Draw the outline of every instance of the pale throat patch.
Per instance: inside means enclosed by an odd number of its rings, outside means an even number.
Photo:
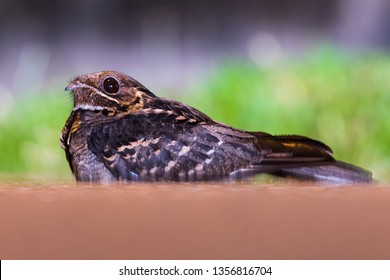
[[[98,106],[87,104],[82,104],[75,106],[73,109],[73,111],[76,111],[80,109],[84,110],[95,111],[100,111],[104,109],[109,109],[106,107]]]

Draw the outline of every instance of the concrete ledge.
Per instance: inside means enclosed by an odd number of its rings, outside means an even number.
[[[6,259],[390,259],[390,187],[370,186],[337,187],[300,185],[266,185],[244,184],[204,185],[184,184],[176,185],[91,186],[75,185],[50,187],[46,186],[0,186],[0,259]]]

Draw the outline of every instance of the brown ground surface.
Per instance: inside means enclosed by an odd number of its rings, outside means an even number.
[[[199,185],[188,184],[180,185],[92,186],[73,185],[53,186],[21,185],[0,187],[0,259],[7,259],[390,259],[390,187],[380,186],[335,187],[302,185],[262,185],[251,184]]]

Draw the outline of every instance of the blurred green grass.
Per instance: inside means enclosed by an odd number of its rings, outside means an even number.
[[[229,61],[218,66],[200,81],[192,85],[185,93],[162,91],[155,94],[175,98],[201,110],[217,120],[242,129],[269,132],[275,134],[301,134],[326,142],[334,151],[335,157],[341,160],[356,164],[373,171],[375,178],[381,181],[390,181],[390,119],[387,114],[390,103],[390,56],[382,53],[374,53],[358,56],[348,55],[329,47],[309,54],[304,58],[290,59],[276,65],[263,68],[242,60]],[[66,180],[72,178],[63,152],[59,146],[59,135],[72,107],[72,101],[63,91],[30,95],[16,100],[6,114],[0,117],[0,173],[5,175]]]
[[[32,178],[36,179],[65,180],[72,178],[65,157],[65,155],[59,145],[59,137],[64,123],[72,108],[72,99],[63,92],[53,92],[49,94],[32,94],[18,98],[13,102],[12,107],[8,109],[7,115],[3,115],[0,119],[0,173],[2,177],[15,179],[20,178],[27,179]]]

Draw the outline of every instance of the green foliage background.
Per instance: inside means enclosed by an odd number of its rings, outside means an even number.
[[[356,164],[373,171],[374,177],[380,181],[390,181],[390,119],[389,115],[390,95],[390,56],[382,53],[373,53],[359,56],[349,55],[330,48],[310,53],[306,58],[290,59],[276,65],[261,68],[246,61],[238,60],[225,62],[206,75],[200,82],[193,84],[185,94],[156,92],[158,95],[178,99],[203,111],[217,120],[242,129],[266,131],[275,134],[302,134],[322,141],[332,147],[335,157],[341,160]],[[16,102],[6,115],[2,115],[0,119],[0,173],[8,175],[65,180],[71,180],[71,175],[63,152],[59,146],[59,135],[72,106],[70,99],[63,91],[25,96]]]

